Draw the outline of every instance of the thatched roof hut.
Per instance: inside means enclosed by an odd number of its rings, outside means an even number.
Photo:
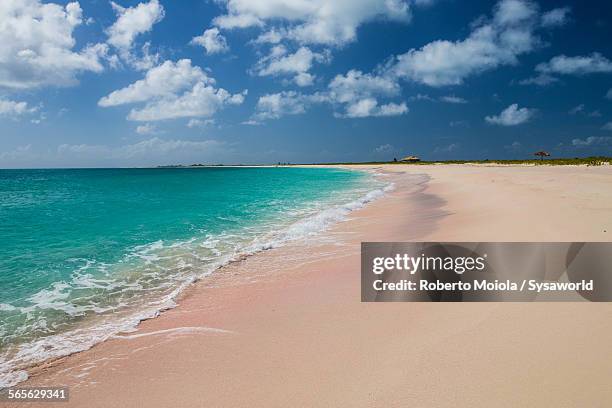
[[[420,160],[420,158],[416,156],[406,156],[399,161],[404,162],[419,162]]]

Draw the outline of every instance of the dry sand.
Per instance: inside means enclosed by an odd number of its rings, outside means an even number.
[[[352,214],[351,220],[336,225],[315,243],[296,243],[256,255],[222,269],[190,288],[178,307],[140,325],[138,332],[105,342],[89,350],[36,369],[26,385],[70,385],[70,401],[57,407],[368,407],[455,406],[512,407],[518,406],[601,407],[612,405],[612,352],[612,305],[588,303],[446,303],[360,303],[360,241],[609,241],[612,230],[612,167],[554,167],[412,166],[397,165],[381,167],[396,184],[396,191]],[[415,187],[414,181],[425,174],[429,180]]]

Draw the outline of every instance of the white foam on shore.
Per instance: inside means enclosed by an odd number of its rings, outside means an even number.
[[[143,261],[148,267],[153,268],[152,275],[158,273],[155,268],[157,261],[174,258],[167,252],[174,250],[187,250],[190,255],[204,262],[198,265],[201,269],[182,276],[180,280],[174,282],[176,287],[160,299],[148,304],[146,308],[127,314],[122,312],[120,317],[112,315],[91,325],[44,337],[22,344],[18,348],[10,357],[0,354],[0,389],[14,385],[27,379],[27,368],[43,362],[87,350],[99,343],[114,337],[132,339],[150,335],[169,333],[165,331],[118,336],[119,333],[134,332],[141,321],[158,316],[160,312],[173,308],[180,293],[193,282],[210,274],[230,262],[237,261],[261,251],[279,247],[289,242],[313,237],[339,222],[346,220],[351,213],[382,197],[394,189],[394,183],[386,183],[384,187],[371,190],[355,200],[321,209],[281,229],[275,233],[268,233],[243,246],[224,248],[222,252],[217,245],[225,239],[231,240],[236,235],[218,236],[207,236],[205,240],[199,242],[194,239],[166,244],[162,240],[137,247],[129,256]],[[64,291],[67,287],[65,282],[57,282],[51,290],[44,290],[30,297],[35,303],[27,309],[39,307],[55,309],[71,315],[86,312],[102,313],[113,310],[90,305],[78,310],[66,301],[66,295]],[[138,283],[120,282],[94,278],[86,273],[77,274],[71,283],[79,287],[113,289],[126,288],[146,291],[154,288],[138,287]],[[173,334],[184,333],[194,329],[209,332],[229,333],[221,329],[207,328],[175,328]],[[211,256],[202,256],[194,250],[194,247],[210,250]],[[1,303],[3,310],[23,309]],[[177,265],[184,268],[188,264],[179,258]],[[159,273],[168,272],[162,268]],[[91,266],[88,260],[86,266]],[[106,268],[107,264],[99,267]]]
[[[118,339],[124,339],[131,340],[144,337],[163,335],[167,335],[174,336],[172,335],[191,334],[205,333],[226,334],[232,334],[235,332],[228,330],[223,329],[208,327],[197,326],[193,327],[180,327],[149,332],[140,333],[131,335],[115,335],[111,337]]]
[[[304,219],[297,221],[271,239],[267,241],[256,243],[250,248],[246,249],[253,252],[270,249],[280,246],[290,241],[307,238],[320,233],[326,230],[333,225],[339,222],[346,220],[349,214],[354,211],[362,208],[369,203],[383,196],[396,187],[391,183],[380,189],[376,189],[369,192],[356,200],[326,209]]]

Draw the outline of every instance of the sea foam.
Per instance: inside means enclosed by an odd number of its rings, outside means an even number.
[[[287,212],[298,220],[275,220],[264,225],[247,227],[240,233],[206,234],[202,237],[176,241],[158,240],[148,244],[135,246],[117,266],[88,259],[75,261],[83,264],[74,271],[70,281],[60,281],[28,297],[29,306],[16,306],[9,304],[0,304],[0,311],[28,314],[38,310],[52,310],[83,319],[82,323],[69,330],[56,332],[52,329],[47,329],[47,334],[17,345],[0,354],[0,388],[11,386],[27,379],[27,368],[38,363],[89,349],[96,344],[123,333],[133,332],[140,321],[155,317],[161,312],[175,307],[177,298],[184,289],[196,280],[201,279],[228,263],[265,250],[276,248],[293,241],[313,238],[333,225],[348,219],[352,212],[383,196],[394,188],[394,184],[378,180],[372,183],[372,187],[346,191],[329,201],[312,202],[310,208],[293,208]],[[114,296],[114,301],[104,304],[94,300],[99,293]],[[135,338],[141,335],[136,334],[122,338]],[[45,319],[39,319],[38,324],[45,324]],[[133,302],[140,297],[145,300],[139,302]],[[44,328],[38,327],[39,331],[45,332]]]

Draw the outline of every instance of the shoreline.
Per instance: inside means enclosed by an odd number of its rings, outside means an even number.
[[[60,341],[67,341],[74,344],[72,351],[62,351],[34,363],[10,372],[19,380],[10,386],[19,386],[29,380],[31,372],[35,372],[42,367],[53,366],[73,355],[85,352],[107,341],[114,339],[122,333],[131,333],[139,330],[141,323],[153,319],[177,307],[179,303],[187,294],[193,285],[197,285],[202,280],[208,279],[215,273],[220,270],[269,250],[279,248],[289,243],[310,239],[309,233],[302,237],[279,238],[278,230],[276,234],[265,233],[254,241],[247,245],[232,257],[224,261],[210,271],[190,282],[184,282],[181,286],[176,288],[177,295],[166,298],[158,303],[160,307],[136,309],[123,313],[119,323],[114,326],[108,321],[103,321],[111,326],[106,328],[112,330],[114,334],[102,336],[102,339],[96,332],[97,339],[90,343],[74,343],[70,337],[62,337]],[[368,174],[372,179],[385,184],[374,189],[365,191],[363,195],[358,196],[348,202],[329,203],[325,208],[314,213],[295,220],[283,227],[280,231],[284,233],[288,232],[297,225],[308,222],[319,217],[328,211],[337,211],[346,210],[338,218],[330,221],[331,226],[346,221],[352,212],[359,209],[380,198],[393,189],[393,183],[384,183],[377,178],[381,175],[371,169],[355,168],[346,168],[341,169],[355,172]],[[73,330],[77,331],[86,330],[96,325],[86,321]],[[330,225],[315,226],[314,235],[324,233]],[[340,167],[322,166],[331,169]],[[273,167],[271,166],[249,166],[253,167]],[[61,336],[66,333],[57,333]]]
[[[494,304],[442,305],[409,303],[368,305],[359,303],[359,241],[406,241],[535,240],[606,240],[612,218],[611,192],[602,189],[612,178],[610,169],[539,169],[527,168],[429,167],[390,165],[397,190],[351,214],[351,220],[333,226],[322,241],[312,245],[297,243],[257,254],[223,268],[188,288],[177,307],[140,324],[136,332],[104,342],[86,351],[38,367],[25,385],[66,384],[74,388],[68,406],[130,405],[145,400],[147,406],[199,406],[203,404],[228,406],[308,405],[394,406],[403,403],[449,405],[457,401],[474,401],[483,404],[497,392],[508,398],[498,405],[534,404],[542,396],[548,401],[585,401],[589,396],[575,387],[589,384],[588,390],[596,389],[600,396],[612,397],[600,387],[611,372],[602,356],[612,338],[612,327],[606,323],[612,315],[608,305],[578,304]],[[578,372],[580,383],[566,384],[556,394],[523,380],[514,385],[501,381],[519,372],[525,377],[530,370],[562,382]],[[475,353],[495,354],[503,372],[495,375]],[[425,169],[431,180],[413,191],[405,180]],[[568,356],[559,360],[564,348],[579,349],[586,366]],[[459,356],[443,345],[444,340],[466,345]],[[442,396],[430,387],[442,380],[452,391]],[[466,368],[479,368],[470,375],[479,380],[473,383],[460,379]],[[574,370],[551,370],[555,356],[557,364],[574,365]],[[580,197],[569,197],[567,187],[580,187]],[[598,335],[585,339],[580,334],[595,327]],[[504,321],[527,330],[523,337]],[[519,352],[505,346],[509,338]],[[547,214],[555,205],[559,215]],[[560,221],[568,228],[559,232]],[[171,395],[181,389],[182,396]]]

